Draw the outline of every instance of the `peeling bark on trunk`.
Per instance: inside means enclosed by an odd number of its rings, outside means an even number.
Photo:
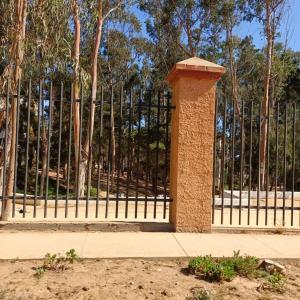
[[[73,100],[73,118],[74,140],[74,151],[75,159],[74,163],[75,171],[75,186],[74,184],[75,191],[77,191],[76,178],[77,180],[78,169],[79,151],[80,147],[79,143],[80,125],[80,104],[78,101],[80,97],[80,85],[79,78],[80,48],[81,30],[81,26],[79,16],[79,9],[78,4],[76,0],[72,0],[71,4],[72,8],[72,12],[74,24],[75,33],[74,40],[74,48],[72,52],[72,59],[74,62],[74,67],[73,88],[72,92]]]

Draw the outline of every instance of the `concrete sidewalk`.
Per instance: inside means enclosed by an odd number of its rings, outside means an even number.
[[[253,234],[225,234],[221,233],[205,234],[179,233],[156,233],[134,232],[107,233],[99,232],[9,232],[0,232],[0,259],[34,259],[43,258],[46,253],[64,253],[73,247],[82,258],[116,258],[139,257],[147,258],[156,257],[186,257],[210,254],[217,257],[226,256],[232,256],[234,250],[240,250],[241,254],[253,255],[262,258],[295,258],[300,259],[300,235],[275,235]]]

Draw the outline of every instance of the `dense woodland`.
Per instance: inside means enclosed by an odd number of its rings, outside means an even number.
[[[286,172],[286,187],[297,187],[300,168],[299,134],[293,137],[293,125],[298,133],[300,129],[297,119],[300,90],[300,54],[287,46],[288,40],[283,44],[281,36],[289,36],[282,25],[290,10],[289,0],[132,0],[2,0],[0,4],[0,88],[1,92],[0,129],[7,132],[5,149],[2,133],[1,138],[1,183],[5,179],[3,195],[11,195],[16,191],[45,195],[51,192],[63,195],[67,192],[83,197],[105,188],[105,182],[97,180],[97,174],[110,172],[113,193],[117,191],[116,179],[124,178],[123,186],[139,184],[147,185],[153,193],[163,193],[169,179],[166,164],[169,159],[169,109],[162,109],[159,114],[156,105],[168,107],[167,85],[164,79],[176,62],[190,57],[197,56],[225,66],[227,71],[218,86],[216,156],[226,158],[216,165],[218,186],[239,188],[240,172],[244,173],[243,188],[249,185],[249,174],[252,178],[251,189],[256,189],[259,178],[259,189],[273,189],[275,185],[280,185]],[[259,23],[265,43],[261,49],[255,45],[251,36],[240,37],[236,34],[241,23],[250,25],[254,22]],[[6,218],[11,205],[10,200],[4,200],[2,219]],[[275,166],[276,156],[281,159],[284,150],[286,165]],[[277,110],[280,115],[277,130],[278,142],[275,130]],[[249,149],[251,127],[253,131],[251,155]],[[250,111],[256,116],[250,127]],[[15,168],[16,158],[18,177],[15,185]],[[138,103],[145,107],[153,105],[150,109],[139,109]],[[69,156],[70,129],[72,137],[71,151]],[[20,93],[19,110],[17,101],[12,101]],[[41,107],[38,100],[47,99]],[[60,99],[72,99],[76,100],[71,103]],[[236,138],[235,145],[231,143],[233,134]],[[236,179],[229,176],[232,172],[237,174]],[[54,99],[50,110],[49,98]],[[14,147],[17,136],[19,147]],[[285,112],[288,126],[285,130]],[[29,94],[32,99],[29,107],[28,100]],[[273,151],[279,143],[277,154]],[[260,110],[261,118],[256,121]],[[24,181],[27,168],[28,178]],[[282,145],[286,139],[287,148]],[[68,177],[72,183],[67,186]],[[37,116],[41,108],[41,118]],[[39,141],[39,152],[36,146]],[[27,122],[29,115],[30,127]]]

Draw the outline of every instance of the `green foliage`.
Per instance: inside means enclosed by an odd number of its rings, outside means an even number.
[[[70,249],[70,250],[66,252],[66,259],[69,263],[73,264],[75,262],[79,261],[80,259],[75,250],[76,249]]]
[[[201,256],[191,260],[188,266],[190,271],[195,274],[200,274],[206,279],[210,281],[232,281],[237,275],[248,278],[253,277],[256,270],[258,266],[258,260],[256,257],[248,256],[244,257],[239,255],[239,252],[236,252],[232,258],[226,258],[216,259],[209,256]]]
[[[282,287],[284,280],[284,275],[280,273],[276,272],[273,273],[268,276],[267,275],[267,280],[274,289],[277,289]]]
[[[61,256],[60,254],[53,254],[47,253],[44,258],[43,263],[42,265],[35,268],[35,272],[34,276],[38,278],[39,279],[43,276],[46,271],[63,271],[69,269],[69,265],[74,263],[80,260],[80,259],[75,250],[76,249],[71,249],[65,253],[65,256]]]
[[[36,271],[35,276],[36,277],[39,279],[43,276],[46,270],[42,265],[41,267],[37,267],[35,271]]]
[[[239,251],[234,253],[233,257],[227,258],[212,258],[212,256],[199,256],[189,261],[188,267],[191,273],[195,274],[211,282],[215,282],[232,281],[236,276],[245,277],[250,279],[257,278],[265,279],[259,288],[271,290],[278,292],[283,292],[285,277],[283,274],[276,272],[271,273],[259,268],[259,261],[256,257],[250,256],[240,256]],[[200,289],[200,294],[194,294],[193,297],[187,298],[192,300],[197,299],[212,299],[204,296],[210,297],[201,290]]]
[[[92,186],[90,188],[90,195],[91,197],[95,197],[99,194],[96,192],[98,192],[97,188],[96,188]]]

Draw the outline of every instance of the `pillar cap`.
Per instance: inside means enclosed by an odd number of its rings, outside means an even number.
[[[224,67],[197,57],[193,57],[179,62],[175,65],[165,79],[170,83],[180,76],[186,76],[199,78],[212,78],[217,80],[227,71]]]

